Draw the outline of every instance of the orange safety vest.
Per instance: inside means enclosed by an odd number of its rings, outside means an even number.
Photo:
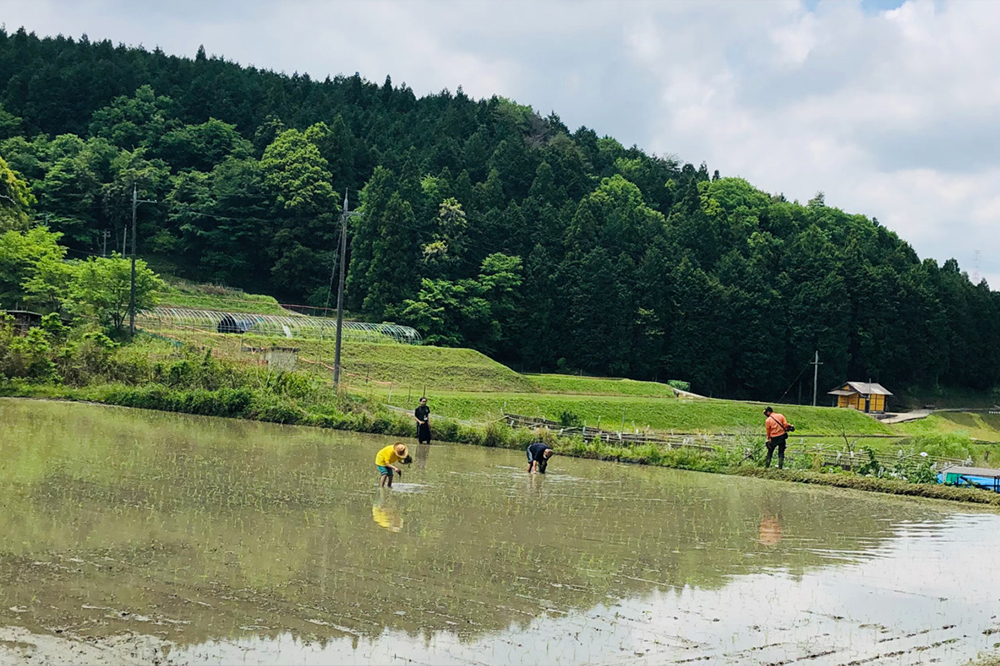
[[[784,416],[780,413],[772,412],[766,419],[766,436],[769,440],[786,434],[789,427],[788,423]]]

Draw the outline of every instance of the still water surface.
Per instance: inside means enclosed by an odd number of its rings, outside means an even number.
[[[0,628],[0,660],[157,661],[163,663],[628,664],[960,664],[1000,641],[1000,516],[961,506],[764,481],[556,458],[546,476],[525,475],[524,453],[449,445],[411,448],[417,459],[392,491],[379,491],[372,458],[387,438],[87,405],[0,399]],[[45,653],[49,637],[66,651]]]

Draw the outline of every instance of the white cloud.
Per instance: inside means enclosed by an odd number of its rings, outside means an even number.
[[[193,55],[198,45],[241,63],[322,77],[356,71],[379,83],[388,74],[422,94],[460,86],[471,96],[505,95],[545,112],[555,109],[570,126],[584,124],[631,144],[746,177],[761,188],[803,200],[823,189],[828,204],[877,217],[914,245],[922,257],[957,258],[971,273],[973,249],[981,250],[980,271],[1000,288],[1000,250],[996,241],[1000,211],[1000,125],[1000,71],[993,56],[1000,33],[1000,3],[909,1],[890,11],[873,11],[860,2],[567,2],[434,2],[427,0],[348,2],[177,2],[157,4],[123,1],[0,0],[0,11],[9,31],[22,24],[41,34],[81,34]]]
[[[971,272],[973,249],[981,250],[981,272],[995,278],[1000,266],[996,239],[1000,217],[1000,157],[994,119],[1000,111],[1000,70],[994,66],[995,39],[1000,36],[1000,6],[987,3],[938,4],[911,2],[886,13],[865,13],[859,4],[821,3],[813,13],[801,8],[763,12],[752,22],[759,36],[734,53],[732,46],[745,40],[744,16],[730,16],[726,6],[696,5],[690,11],[713,19],[677,22],[657,21],[660,44],[698,42],[698,55],[668,61],[648,42],[637,60],[656,73],[661,94],[661,110],[651,126],[650,148],[677,152],[687,159],[704,160],[724,173],[743,175],[762,188],[803,200],[823,189],[829,204],[875,216],[913,243],[920,254],[941,260],[954,256]]]

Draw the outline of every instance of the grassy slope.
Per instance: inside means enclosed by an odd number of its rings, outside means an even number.
[[[563,411],[570,411],[589,425],[614,429],[620,427],[624,411],[626,427],[683,432],[715,432],[762,428],[762,405],[737,401],[676,399],[668,386],[651,382],[565,376],[521,375],[473,350],[404,345],[346,342],[342,354],[346,385],[353,391],[387,396],[392,387],[394,406],[410,407],[406,400],[427,391],[435,414],[476,422],[492,421],[507,412],[558,420]],[[334,341],[234,336],[191,331],[178,331],[169,334],[189,342],[205,345],[231,356],[239,356],[241,343],[264,348],[272,344],[298,347],[302,366],[329,377],[334,355]],[[838,435],[843,431],[853,435],[893,434],[891,428],[854,411],[782,405],[781,409],[802,434]]]
[[[992,442],[1000,442],[1000,415],[984,413],[952,412],[934,413],[926,418],[897,425],[895,429],[902,434],[914,436],[945,434],[966,434],[973,439]]]
[[[493,421],[505,411],[557,420],[564,411],[573,413],[588,425],[613,429],[620,428],[624,412],[625,427],[683,432],[713,432],[761,429],[760,404],[733,401],[676,399],[667,384],[622,379],[536,374],[521,375],[473,350],[401,345],[380,345],[346,341],[343,348],[344,381],[351,391],[388,397],[391,386],[393,406],[405,407],[426,390],[436,414],[477,422]],[[890,427],[854,411],[781,405],[780,409],[797,427],[796,434],[839,436],[843,431],[850,435],[964,435],[981,440],[1000,441],[1000,415],[938,414],[921,421]],[[330,379],[334,353],[334,341],[215,335],[204,332],[178,331],[167,334],[237,357],[247,355],[240,351],[241,341],[249,346],[295,346],[304,362],[299,365]],[[174,280],[161,297],[164,303],[180,306],[272,313],[284,312],[273,298],[207,285],[200,285]]]
[[[434,392],[431,402],[435,413],[466,420],[483,421],[497,419],[503,411],[558,420],[563,411],[570,411],[591,426],[596,426],[600,416],[602,428],[614,430],[620,427],[624,411],[626,427],[683,432],[730,432],[747,429],[762,429],[762,404],[720,400],[688,400],[634,396],[526,394],[507,393],[491,395],[487,394]],[[782,405],[780,409],[797,428],[796,433],[804,435],[838,435],[843,431],[855,435],[893,434],[891,428],[855,411]]]
[[[342,347],[342,362],[345,384],[353,390],[362,391],[369,389],[386,392],[392,385],[394,392],[422,393],[426,385],[428,391],[457,390],[531,392],[535,388],[529,381],[509,368],[473,350],[392,344],[376,344],[345,341]],[[229,356],[248,356],[240,351],[241,343],[252,347],[268,347],[273,345],[298,348],[302,369],[311,369],[331,379],[335,353],[335,341],[329,340],[291,339],[251,335],[224,335],[201,331],[164,331],[163,334],[188,342],[210,347]]]
[[[263,314],[288,314],[273,297],[259,294],[248,294],[242,291],[221,286],[197,284],[174,278],[168,278],[166,287],[156,294],[159,305],[187,308],[237,312],[249,312]]]
[[[656,382],[609,378],[584,377],[571,375],[547,374],[526,374],[525,377],[540,391],[546,393],[590,395],[616,395],[673,397],[673,391],[668,385]]]

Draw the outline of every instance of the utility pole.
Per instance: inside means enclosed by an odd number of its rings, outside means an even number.
[[[137,186],[133,182],[132,213],[132,243],[131,266],[130,303],[129,304],[129,319],[130,335],[134,337],[135,333],[135,298],[136,276],[136,240],[137,236],[136,229],[137,207],[138,202],[137,197]]]
[[[342,226],[341,233],[338,289],[334,369],[334,382],[335,390],[339,390],[339,386],[341,367],[341,354],[343,311],[343,298],[345,283],[345,273],[347,230],[348,208],[348,191],[346,188],[342,214]]]
[[[818,366],[823,364],[818,361],[818,349],[815,353],[815,360],[810,364],[814,365],[814,376],[813,399],[812,404],[815,408],[817,401]]]
[[[107,228],[103,232],[103,247],[102,256],[107,257],[107,242],[111,232]]]
[[[130,300],[129,303],[129,327],[131,336],[135,335],[136,284],[136,256],[137,234],[136,228],[137,210],[138,203],[156,203],[155,201],[149,200],[137,200],[137,186],[133,182],[132,213],[132,223],[131,234],[132,238]]]

